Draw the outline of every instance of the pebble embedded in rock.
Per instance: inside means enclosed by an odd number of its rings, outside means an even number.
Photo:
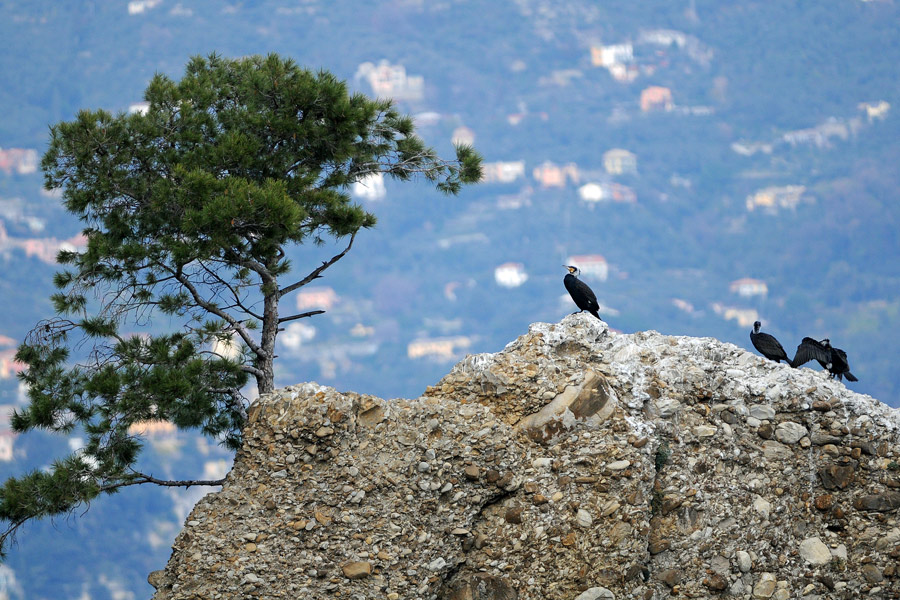
[[[579,509],[576,514],[575,520],[578,525],[585,528],[590,527],[593,523],[593,519],[590,513],[583,509]]]
[[[521,524],[523,519],[522,516],[524,509],[523,507],[511,507],[505,514],[505,519],[508,523],[515,524]]]
[[[752,594],[754,598],[764,599],[771,598],[775,591],[776,587],[776,578],[770,573],[762,573],[759,579],[753,587]]]
[[[832,558],[831,550],[817,537],[811,537],[803,540],[799,546],[799,552],[801,557],[808,563],[812,565],[821,565],[828,564]]]
[[[343,574],[349,579],[354,580],[365,578],[372,574],[372,564],[366,561],[354,561],[344,564],[342,567]]]
[[[578,595],[574,600],[616,600],[615,596],[611,590],[603,587],[592,587]]]
[[[794,444],[798,442],[808,434],[808,430],[800,424],[789,421],[784,421],[786,422],[779,423],[775,430],[774,435],[779,442],[786,444]]]
[[[737,564],[739,569],[742,573],[746,573],[750,571],[752,567],[752,562],[751,557],[749,553],[745,551],[740,550],[735,553]]]
[[[749,415],[754,418],[758,419],[761,421],[768,420],[770,421],[774,419],[776,413],[774,408],[769,405],[754,404],[749,407]]]

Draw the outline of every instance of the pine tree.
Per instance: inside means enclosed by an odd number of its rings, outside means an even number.
[[[84,432],[85,448],[44,470],[7,480],[0,490],[0,517],[9,523],[0,544],[30,519],[64,514],[125,486],[146,483],[173,485],[216,484],[220,481],[162,481],[135,470],[142,443],[128,428],[143,420],[166,420],[183,429],[197,429],[235,449],[240,445],[247,401],[242,392],[252,376],[260,394],[274,390],[275,340],[284,323],[323,312],[281,315],[280,300],[312,281],[349,252],[358,230],[375,226],[375,216],[350,201],[349,186],[379,172],[402,181],[421,175],[449,195],[481,177],[481,159],[471,147],[457,146],[455,160],[442,160],[415,135],[412,119],[397,112],[391,102],[349,93],[344,83],[326,71],[312,72],[276,55],[232,60],[215,55],[192,58],[180,82],[157,74],[146,89],[147,112],[114,115],[102,110],[80,112],[75,120],[54,125],[42,164],[47,189],[61,189],[66,209],[85,222],[86,251],[60,252],[59,262],[68,268],[55,276],[55,317],[37,324],[18,351],[17,358],[28,366],[21,376],[28,387],[29,403],[11,419],[14,431]],[[347,241],[341,252],[300,276],[293,276],[284,249],[292,244],[321,243],[327,237]],[[159,333],[160,321],[180,324],[176,331]]]

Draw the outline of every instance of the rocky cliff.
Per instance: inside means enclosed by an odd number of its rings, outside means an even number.
[[[548,599],[570,600],[733,597],[786,599],[900,598],[900,416],[896,410],[827,378],[824,371],[778,365],[746,350],[708,338],[671,337],[652,332],[617,334],[593,317],[580,313],[555,324],[538,323],[499,353],[468,356],[420,398],[385,400],[308,383],[283,389],[253,404],[244,445],[222,491],[204,497],[189,517],[165,570],[151,574],[157,600],[231,598],[299,598],[505,600]]]

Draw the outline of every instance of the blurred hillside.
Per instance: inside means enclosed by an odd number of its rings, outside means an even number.
[[[447,155],[453,141],[472,141],[488,163],[490,180],[454,198],[441,197],[426,185],[374,181],[354,193],[380,217],[377,228],[362,233],[350,254],[295,300],[303,307],[328,309],[327,314],[293,324],[280,338],[279,386],[307,380],[386,397],[416,397],[467,353],[498,351],[535,321],[556,321],[575,309],[562,286],[563,263],[579,262],[613,329],[714,337],[750,348],[748,333],[755,318],[792,353],[802,337],[828,338],[848,353],[857,391],[900,406],[894,358],[900,351],[900,207],[895,198],[900,185],[900,44],[895,33],[900,8],[890,1],[845,1],[818,6],[795,2],[611,2],[528,0],[400,0],[362,3],[301,0],[234,2],[151,0],[62,3],[42,1],[0,3],[0,30],[3,36],[0,138],[0,299],[0,404],[13,405],[19,397],[10,353],[36,320],[49,315],[53,254],[63,244],[77,245],[80,227],[42,187],[36,164],[46,145],[48,125],[74,116],[78,109],[140,110],[141,93],[154,71],[180,77],[188,56],[216,52],[229,56],[277,52],[311,68],[329,69],[362,93],[389,95],[416,119],[423,138]],[[146,572],[163,564],[189,498],[148,490],[130,490],[69,522],[28,527],[7,563],[25,597],[147,597]],[[153,451],[146,458],[157,471],[187,477],[228,456],[216,449],[191,453],[195,440],[182,436],[178,452]],[[11,441],[5,474],[42,466],[65,450],[67,441],[30,437]],[[299,272],[343,247],[295,249],[291,257]],[[111,551],[126,534],[133,552]],[[49,568],[46,548],[58,549]]]

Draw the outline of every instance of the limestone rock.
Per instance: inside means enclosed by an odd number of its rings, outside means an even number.
[[[811,537],[804,540],[800,543],[799,550],[800,556],[811,565],[822,565],[827,564],[831,561],[832,557],[830,550],[818,537]]]
[[[779,423],[775,430],[774,435],[777,440],[784,444],[794,444],[798,442],[808,434],[808,430],[803,425],[790,421],[784,421],[786,422]]]
[[[580,594],[575,600],[615,600],[615,595],[608,589],[601,587],[593,587]]]
[[[745,551],[736,551],[736,559],[739,570],[743,573],[749,572],[752,567],[752,560],[749,554]]]
[[[776,586],[776,579],[772,573],[762,573],[759,579],[754,586],[752,592],[753,598],[764,599],[771,598],[775,592]]]
[[[652,331],[619,335],[591,315],[577,314],[554,324],[538,323],[498,353],[467,356],[420,398],[386,400],[309,383],[279,389],[251,405],[243,445],[222,489],[203,498],[192,510],[164,572],[152,574],[156,600],[211,598],[352,598],[356,600],[594,600],[732,596],[768,599],[877,597],[897,582],[900,443],[899,413],[812,368],[794,369],[714,339],[666,336]]]

